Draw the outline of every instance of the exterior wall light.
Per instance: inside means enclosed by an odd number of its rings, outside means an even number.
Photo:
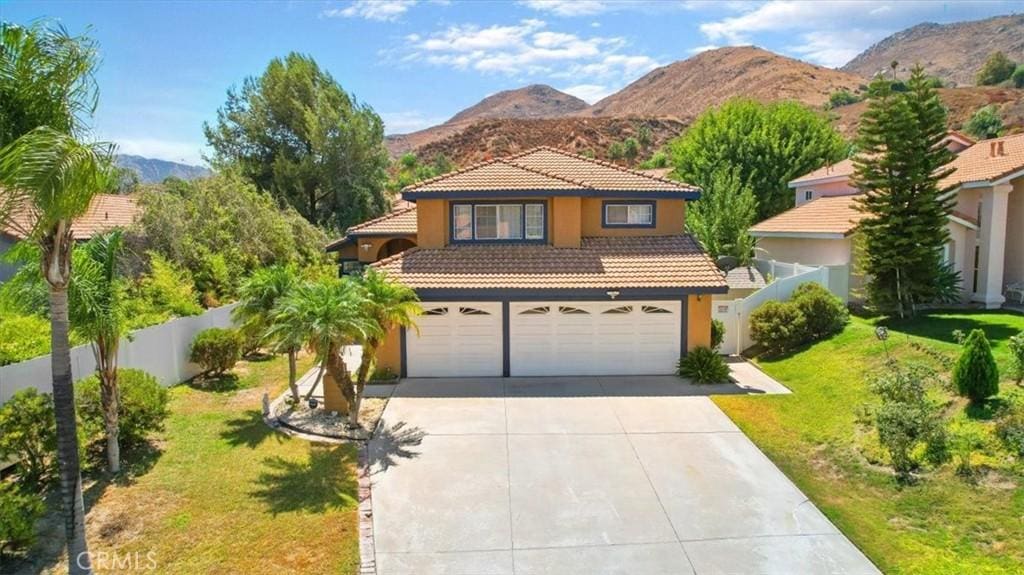
[[[617,291],[607,291],[606,293],[609,297],[609,298],[613,300],[617,298],[621,292]]]

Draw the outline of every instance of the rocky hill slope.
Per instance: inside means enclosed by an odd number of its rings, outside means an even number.
[[[920,63],[928,73],[939,77],[950,86],[973,86],[975,74],[992,52],[1002,51],[1010,58],[1019,62],[1024,61],[1024,13],[975,21],[946,24],[923,23],[896,33],[875,44],[842,67],[843,71],[869,78],[881,70],[888,70],[892,61],[899,62],[898,73],[904,77],[909,74],[909,69],[916,63]]]

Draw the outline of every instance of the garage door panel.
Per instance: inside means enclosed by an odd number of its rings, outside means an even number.
[[[426,310],[446,310],[439,315],[422,315],[418,319],[419,336],[414,329],[407,332],[406,341],[407,373],[409,377],[502,376],[502,319],[500,303],[456,303],[432,303],[423,305]]]

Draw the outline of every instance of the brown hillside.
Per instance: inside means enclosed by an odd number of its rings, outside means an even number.
[[[962,129],[964,124],[978,109],[991,104],[996,106],[1001,115],[1006,133],[1010,134],[1024,132],[1024,90],[1018,89],[991,87],[940,88],[939,94],[948,111],[948,124],[951,129]],[[851,138],[855,135],[859,119],[867,105],[864,101],[855,104],[841,107],[832,111],[836,116],[835,125],[845,137]]]
[[[928,73],[939,77],[952,86],[973,86],[975,74],[992,52],[1003,51],[1009,58],[1018,62],[1024,61],[1024,15],[1011,15],[991,18],[983,20],[942,25],[933,23],[923,23],[893,34],[869,48],[845,65],[841,70],[869,78],[881,70],[888,70],[892,61],[898,61],[900,77],[906,77],[911,67],[919,62]]]
[[[658,117],[673,116],[689,122],[707,108],[739,95],[761,101],[795,100],[814,106],[823,106],[832,92],[842,89],[854,91],[867,82],[861,77],[789,58],[755,47],[731,47],[707,51],[652,71],[620,91],[594,104],[587,112],[596,116],[613,116],[634,115]]]
[[[647,157],[655,150],[680,133],[686,125],[674,119],[614,118],[597,118],[569,117],[552,119],[498,119],[480,120],[453,134],[420,147],[417,152],[420,157],[429,158],[442,153],[460,167],[479,161],[512,154],[534,147],[544,145],[579,153],[592,151],[598,159],[607,159],[606,152],[611,143],[635,136],[640,126],[646,125],[651,131],[654,143],[641,153],[641,159]]]

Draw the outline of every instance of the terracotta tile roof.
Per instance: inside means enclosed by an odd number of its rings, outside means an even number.
[[[659,178],[663,178],[668,179],[668,175],[675,169],[668,166],[668,168],[661,168],[641,169],[637,171],[643,174]]]
[[[97,194],[91,202],[89,207],[85,213],[74,221],[72,228],[73,238],[77,240],[86,240],[100,233],[116,228],[128,228],[134,223],[141,211],[140,207],[134,197],[121,195],[107,194]],[[15,214],[11,219],[14,225],[3,226],[3,232],[17,239],[24,239],[33,225],[34,215],[27,213]]]
[[[829,196],[818,198],[756,224],[750,230],[753,235],[769,235],[781,233],[812,234],[833,234],[848,235],[866,215],[856,210],[856,195],[847,195],[843,196]]]
[[[584,237],[581,248],[559,248],[543,245],[460,245],[437,249],[413,248],[372,265],[416,289],[549,289],[704,288],[710,291],[723,291],[726,285],[723,274],[690,235],[603,238]]]
[[[592,159],[547,147],[538,147],[510,157],[490,160],[453,172],[407,186],[402,192],[409,193],[440,191],[468,191],[495,192],[515,190],[536,190],[567,191],[575,190],[626,191],[664,191],[686,193],[699,192],[693,186],[632,170],[606,162]]]
[[[848,158],[836,163],[824,166],[789,182],[791,187],[801,184],[834,177],[849,177],[853,175],[854,171],[854,167],[852,159]]]
[[[726,281],[730,289],[759,289],[765,287],[767,284],[764,277],[759,270],[752,266],[741,266],[728,271],[726,275]]]
[[[346,234],[351,235],[375,235],[398,234],[415,234],[417,230],[417,215],[416,208],[413,203],[412,206],[396,210],[378,218],[348,228]]]
[[[944,188],[972,182],[992,182],[1024,169],[1024,133],[982,141],[961,152],[950,165],[956,170],[939,184]],[[1003,151],[1002,156],[997,153],[1001,143]],[[993,145],[998,149],[994,154]]]

